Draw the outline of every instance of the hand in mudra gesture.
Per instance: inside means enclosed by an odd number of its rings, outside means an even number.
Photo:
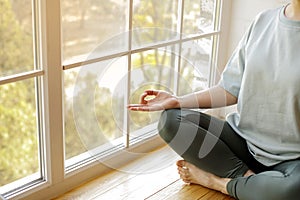
[[[138,104],[130,104],[126,107],[130,110],[137,111],[155,111],[164,110],[172,108],[176,108],[178,105],[178,98],[175,96],[165,91],[157,90],[147,90],[141,95],[140,99],[140,103]]]

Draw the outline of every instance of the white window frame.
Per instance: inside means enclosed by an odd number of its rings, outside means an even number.
[[[44,179],[33,185],[26,187],[7,193],[5,197],[18,199],[22,198],[31,199],[48,199],[60,195],[81,184],[93,178],[111,170],[111,169],[95,160],[91,160],[83,165],[79,165],[68,174],[65,170],[64,145],[63,92],[63,71],[72,68],[82,66],[80,62],[65,66],[62,65],[61,34],[61,25],[60,0],[37,0],[35,7],[39,17],[35,22],[38,29],[37,35],[39,40],[36,47],[41,57],[36,59],[43,68],[43,69],[7,77],[0,79],[0,84],[8,83],[35,77],[41,78],[41,89],[42,93],[39,95],[42,100],[40,107],[42,111],[43,120],[41,143],[42,148],[41,153],[44,177]],[[188,40],[198,39],[209,36],[214,36],[217,42],[213,43],[215,50],[212,54],[214,62],[211,66],[219,66],[221,71],[227,60],[226,42],[228,37],[230,14],[232,0],[220,0],[221,4],[220,13],[222,19],[219,23],[219,30],[208,34],[200,35],[186,39],[180,38],[179,44]],[[157,135],[130,146],[126,151],[133,152],[147,152],[165,144]],[[123,151],[118,151],[105,157],[111,162],[118,161],[113,164],[121,166],[136,158],[128,156],[124,157]],[[109,59],[123,55],[128,55],[128,62],[130,67],[130,58],[132,53],[140,52],[158,47],[157,45],[147,47],[134,50],[129,50],[120,54],[110,56]],[[212,74],[210,85],[215,84],[219,77],[213,73]],[[133,0],[129,0],[129,9],[132,14],[132,5]],[[178,41],[172,41],[165,44],[159,44],[159,46],[169,44],[178,43]],[[179,0],[179,4],[183,5],[185,0]],[[129,30],[133,29],[131,23],[128,24]],[[183,13],[179,11],[181,20],[183,19]],[[107,57],[97,59],[97,61],[107,59]],[[129,145],[128,138],[125,146]],[[133,18],[130,13],[128,18]],[[182,29],[182,25],[178,28]],[[224,47],[219,49],[219,46]]]

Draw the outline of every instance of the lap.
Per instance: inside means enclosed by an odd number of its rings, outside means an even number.
[[[227,186],[228,192],[234,197],[242,199],[253,199],[254,192],[257,199],[296,199],[299,197],[300,185],[300,159],[296,160],[286,161],[271,167],[267,167],[261,164],[253,158],[249,151],[245,140],[236,133],[234,131],[227,122],[198,111],[189,110],[171,109],[163,112],[159,125],[159,132],[163,139],[180,155],[189,162],[204,170],[212,173],[221,177],[228,177],[232,179]],[[249,169],[258,174],[248,177],[243,177],[243,173],[247,171]],[[206,148],[206,155],[201,157],[201,148]]]
[[[198,111],[183,109],[172,109],[163,112],[159,125],[159,132],[163,139],[180,155],[185,159],[202,169],[224,177],[239,176],[250,168],[253,171],[258,172],[262,171],[266,168],[256,161],[249,152],[245,140],[235,133],[235,132],[226,121],[217,118]]]

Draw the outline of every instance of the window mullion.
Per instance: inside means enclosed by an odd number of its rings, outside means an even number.
[[[132,33],[133,13],[133,0],[129,0],[128,4],[129,8],[128,19],[127,20],[128,26],[128,46],[127,65],[127,86],[126,84],[127,95],[124,102],[125,106],[129,103],[131,90],[130,91],[131,85],[131,62],[132,54],[131,56],[132,50]],[[129,115],[129,111],[126,109],[124,113],[124,130],[126,130],[125,147],[128,148],[130,144],[130,126]]]
[[[216,67],[217,59],[218,43],[219,35],[214,35],[216,36],[212,36],[212,43],[211,54],[209,64],[210,62],[209,71],[209,77],[208,86],[210,87],[214,85],[215,85],[216,77]],[[215,3],[213,20],[214,22],[213,27],[214,25],[214,31],[219,31],[219,25],[220,19],[219,21],[220,13],[220,0],[217,0]]]
[[[178,51],[178,55],[180,56],[176,56],[175,62],[175,71],[178,72],[174,74],[174,91],[177,95],[179,91],[179,80],[180,76],[181,58],[182,38],[183,36],[183,27],[184,9],[184,0],[179,0],[178,5],[178,16],[177,27],[177,31],[179,34],[179,38],[180,40],[178,46],[179,44]],[[176,50],[176,45],[175,48]]]
[[[42,27],[44,35],[42,43],[43,59],[42,63],[45,68],[45,74],[43,82],[45,123],[45,152],[46,178],[53,184],[60,182],[64,179],[64,144],[63,136],[62,95],[62,84],[61,43],[60,8],[60,0],[53,0],[49,1],[41,1],[42,5],[42,9],[44,12],[43,17],[44,27]]]

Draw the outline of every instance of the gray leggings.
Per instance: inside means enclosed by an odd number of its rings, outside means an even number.
[[[227,190],[229,194],[237,199],[248,200],[300,200],[300,159],[292,160],[283,162],[274,166],[268,167],[263,165],[254,159],[248,150],[246,141],[242,138],[231,128],[227,122],[200,112],[189,110],[171,109],[163,112],[158,126],[159,134],[168,144],[173,150],[187,161],[206,171],[221,177],[233,178],[227,185]],[[242,177],[249,168],[257,174],[247,177]]]

